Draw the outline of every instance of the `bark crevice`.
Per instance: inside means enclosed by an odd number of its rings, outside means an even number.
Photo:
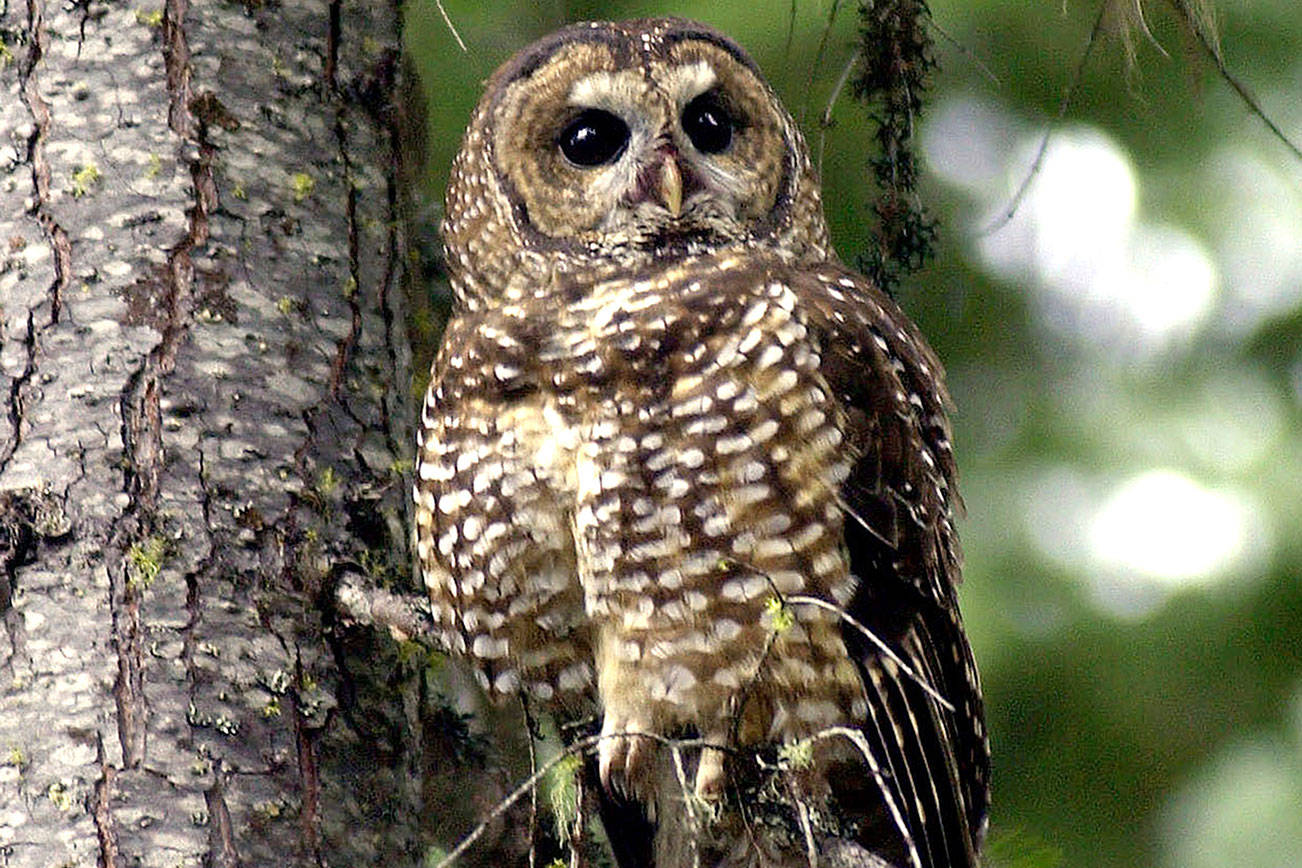
[[[18,70],[20,98],[29,113],[33,123],[33,130],[27,144],[27,162],[30,166],[35,196],[31,211],[46,237],[52,256],[54,276],[46,292],[50,310],[48,325],[56,325],[60,319],[65,291],[71,280],[71,247],[67,232],[49,210],[51,177],[45,146],[51,130],[53,121],[49,105],[42,96],[37,69],[44,55],[48,40],[44,18],[45,0],[27,0],[27,52]]]
[[[102,734],[97,734],[96,742],[97,754],[96,759],[99,766],[100,776],[95,782],[92,794],[91,812],[94,822],[99,848],[99,865],[103,868],[123,868],[125,863],[120,852],[117,832],[115,827],[112,804],[114,779],[117,770],[105,760]]]
[[[4,472],[21,443],[24,422],[23,413],[23,393],[36,369],[37,339],[34,313],[29,309],[22,341],[25,355],[25,362],[22,371],[11,381],[7,397],[7,413],[11,428],[7,441],[0,449],[0,475]]]
[[[235,842],[235,833],[226,797],[226,773],[222,761],[218,760],[213,765],[213,782],[204,792],[209,831],[208,840],[208,852],[204,861],[207,868],[240,868],[241,864]]]

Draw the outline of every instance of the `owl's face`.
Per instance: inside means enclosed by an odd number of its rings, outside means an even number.
[[[453,276],[482,290],[489,284],[504,285],[513,269],[574,271],[583,266],[617,262],[621,267],[738,244],[769,245],[794,256],[826,245],[821,208],[805,148],[796,127],[744,52],[728,39],[696,23],[674,19],[654,19],[611,24],[586,24],[569,27],[525,49],[495,73],[479,106],[454,169],[444,229]]]

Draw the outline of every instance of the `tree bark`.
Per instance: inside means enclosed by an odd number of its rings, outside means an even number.
[[[411,588],[406,515],[410,469],[410,364],[404,322],[404,160],[417,158],[400,138],[398,6],[390,0],[166,1],[164,8],[95,1],[0,0],[0,689],[0,863],[9,866],[411,865],[420,863],[422,665],[385,634],[340,623],[331,601],[342,578]]]

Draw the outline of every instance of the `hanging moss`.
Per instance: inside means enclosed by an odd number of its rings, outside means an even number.
[[[880,193],[871,205],[876,221],[872,229],[873,242],[859,266],[884,289],[892,292],[902,277],[921,268],[933,256],[937,222],[926,211],[916,191],[918,168],[914,136],[932,71],[937,68],[928,27],[929,11],[924,0],[866,0],[860,6],[860,73],[851,84],[855,98],[867,106],[875,126],[876,154],[868,160]]]

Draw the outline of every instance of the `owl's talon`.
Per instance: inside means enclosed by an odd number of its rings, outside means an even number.
[[[627,739],[622,737],[603,739],[599,746],[599,775],[603,788],[610,793],[623,794],[623,759],[626,753],[625,743]]]
[[[608,716],[603,726],[602,735],[598,750],[600,780],[606,791],[628,799],[644,800],[651,792],[652,767],[654,752],[654,742],[648,737],[632,733],[649,732],[649,726],[632,720],[619,721]]]
[[[711,747],[703,747],[697,769],[695,784],[695,793],[697,797],[709,801],[717,800],[723,795],[725,780],[724,764],[725,754],[723,750]]]

